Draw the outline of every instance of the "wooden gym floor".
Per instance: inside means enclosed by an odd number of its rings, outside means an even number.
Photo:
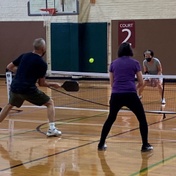
[[[175,176],[176,170],[176,114],[168,114],[163,121],[163,114],[146,113],[149,128],[149,142],[155,147],[152,152],[141,153],[141,140],[138,127],[138,123],[134,115],[128,111],[123,111],[119,112],[118,117],[111,130],[107,139],[108,151],[97,151],[97,146],[99,139],[102,126],[107,117],[108,111],[108,107],[102,107],[96,110],[87,104],[83,108],[84,103],[80,102],[73,98],[66,101],[68,95],[64,95],[65,99],[57,92],[42,88],[42,90],[51,95],[55,101],[56,111],[56,126],[64,134],[60,137],[55,137],[47,138],[44,133],[48,130],[46,112],[46,108],[42,107],[37,107],[25,102],[23,107],[21,108],[22,112],[17,112],[15,108],[11,111],[9,115],[0,125],[0,176],[89,176]],[[0,100],[0,107],[3,107],[7,102],[7,94],[5,80],[1,77],[0,84],[1,97]],[[102,83],[101,87],[107,87],[98,89],[99,96],[102,96],[102,102],[108,104],[110,92],[106,83]],[[84,91],[80,90],[79,92],[71,94],[82,98],[94,98],[89,95],[92,89],[88,85],[87,89],[83,81],[80,86],[84,87]],[[69,104],[72,104],[73,109]],[[155,95],[155,91],[152,93]]]

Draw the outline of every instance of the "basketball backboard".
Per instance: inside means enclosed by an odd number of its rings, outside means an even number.
[[[78,15],[79,11],[79,4],[78,0],[29,0],[27,4],[28,8],[28,16],[37,16],[46,15],[50,15],[49,10],[43,10],[46,9],[55,9],[56,12],[52,15]]]

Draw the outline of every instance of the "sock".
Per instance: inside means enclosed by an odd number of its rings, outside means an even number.
[[[55,124],[56,123],[53,122],[49,123],[49,129],[53,130],[54,128],[55,130]]]

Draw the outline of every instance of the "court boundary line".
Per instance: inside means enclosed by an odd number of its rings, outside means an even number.
[[[19,164],[15,165],[11,167],[2,169],[0,170],[1,172],[4,171],[15,168],[19,166],[27,164],[38,161],[43,159],[57,155],[63,153],[65,153],[72,150],[86,146],[90,144],[92,144],[99,141],[100,140],[96,141],[93,141],[79,146],[68,149],[63,151],[59,152],[49,155],[42,157],[29,161]],[[132,131],[136,130],[136,128],[132,130]],[[126,133],[130,131],[126,131],[125,133]],[[119,136],[121,134],[120,132]],[[163,160],[162,161],[163,163]]]
[[[60,109],[73,110],[77,110],[81,111],[79,110],[87,111],[85,110],[90,111],[105,112],[109,112],[109,109],[98,109],[94,108],[96,109],[92,108],[79,108],[69,107],[59,106],[55,106],[55,109]],[[176,111],[164,111],[160,110],[162,111],[153,110],[149,111],[151,110],[145,110],[144,109],[145,113],[161,114],[176,114]],[[33,105],[35,106],[31,105],[32,106],[28,105],[25,105],[20,108],[39,108],[44,109],[47,107],[43,106],[37,106]],[[119,112],[132,112],[131,110],[127,108],[123,108],[122,110],[121,108]]]
[[[20,164],[15,165],[7,168],[1,169],[0,172],[6,171],[14,168],[20,167],[20,166],[34,162],[47,158],[58,155],[64,153],[65,153],[69,151],[83,147],[94,143],[99,142],[99,140],[95,140],[90,142],[89,142],[85,144],[80,145],[75,147],[70,148],[66,150],[59,152],[49,155],[38,158],[28,161],[24,162]],[[139,129],[139,127],[135,127],[137,128],[134,128],[130,130],[126,131],[107,137],[107,139],[117,136],[128,133],[129,132],[131,132]],[[150,126],[161,122],[159,121],[152,123],[147,126]],[[176,116],[173,116],[173,117],[163,120],[164,121],[170,120],[176,117]],[[163,163],[163,160],[162,161]]]

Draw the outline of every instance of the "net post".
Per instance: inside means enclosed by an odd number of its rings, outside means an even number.
[[[166,114],[164,112],[163,114],[163,119],[167,118],[166,117]]]
[[[162,100],[164,98],[164,94],[165,84],[165,78],[163,78],[163,85],[162,96]]]
[[[7,92],[7,96],[9,102],[10,94],[10,88],[12,81],[12,72],[8,71],[6,71],[6,82]],[[19,109],[15,110],[17,109],[11,109],[17,112],[21,112],[23,110],[17,110]],[[2,109],[1,107],[0,112]]]
[[[9,99],[10,85],[11,85],[12,79],[12,73],[9,71],[7,71],[6,74],[6,79],[7,91],[7,95],[9,101]]]

